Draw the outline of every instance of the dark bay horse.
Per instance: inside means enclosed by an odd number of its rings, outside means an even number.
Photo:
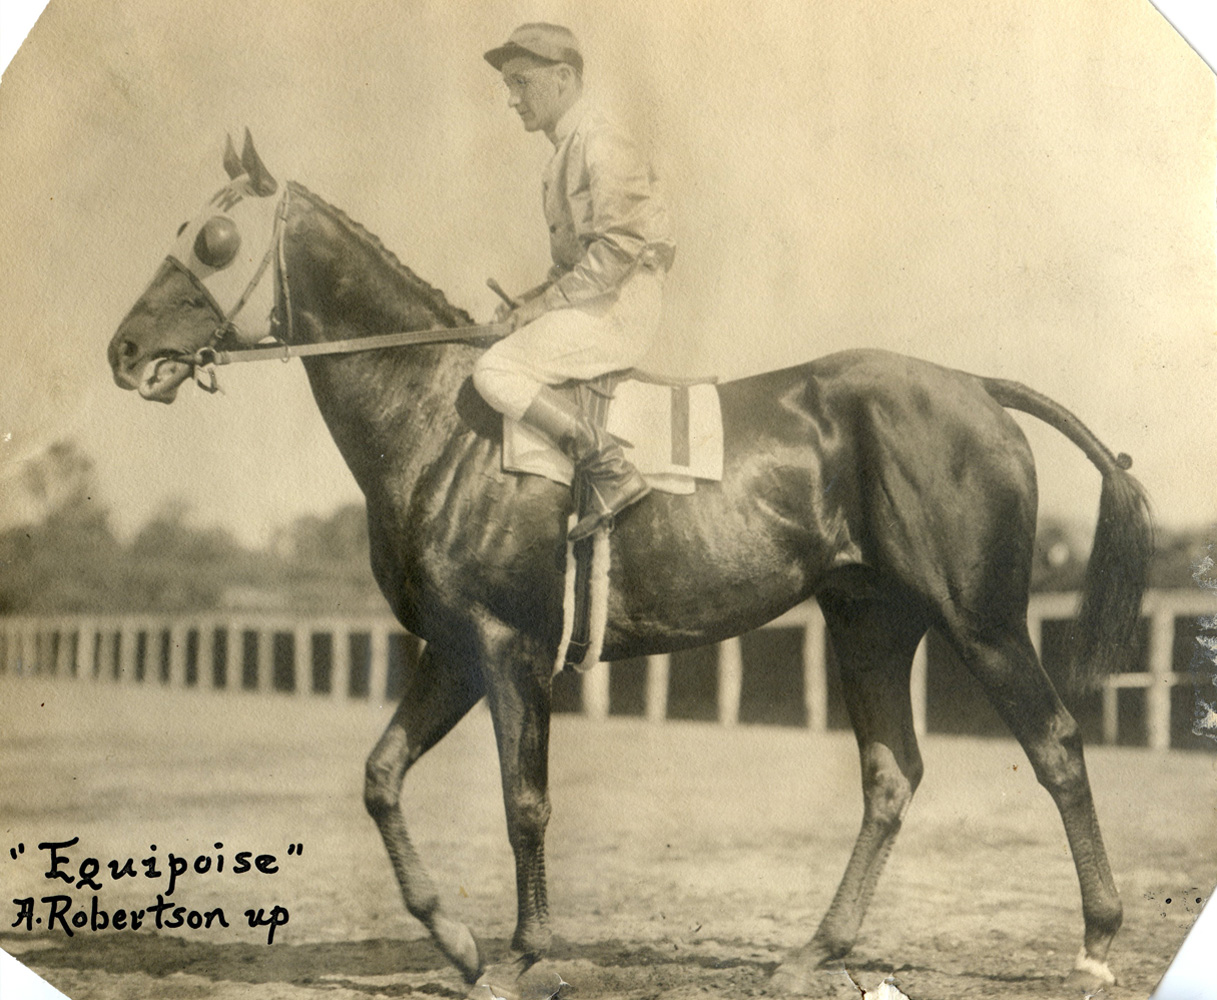
[[[1067,436],[1102,473],[1100,509],[1077,636],[1079,675],[1099,676],[1130,652],[1152,542],[1146,500],[1126,466],[1060,405],[1017,383],[979,377],[890,353],[858,350],[721,385],[726,457],[723,480],[684,498],[655,494],[622,517],[612,536],[610,606],[604,660],[677,650],[739,635],[814,595],[823,609],[862,763],[865,816],[834,901],[808,943],[790,952],[773,976],[774,992],[805,995],[823,987],[818,970],[848,953],[922,772],[911,712],[909,677],[914,652],[927,629],[937,628],[966,664],[1020,743],[1063,819],[1081,887],[1085,937],[1069,985],[1089,990],[1113,981],[1105,960],[1122,913],[1096,820],[1078,729],[1041,668],[1025,624],[1037,505],[1034,459],[1007,407],[1033,414]],[[390,724],[367,760],[365,802],[381,833],[406,905],[470,984],[485,973],[472,933],[447,913],[409,838],[399,796],[407,770],[485,695],[492,713],[519,897],[511,963],[495,975],[528,968],[550,945],[543,841],[550,810],[547,775],[551,674],[559,637],[569,491],[555,482],[501,472],[499,422],[469,384],[477,346],[449,343],[305,359],[317,405],[367,500],[372,569],[399,622],[427,642]],[[109,344],[115,382],[156,401],[171,402],[201,347],[242,337],[212,280],[234,267],[237,288],[273,283],[277,333],[291,342],[309,343],[472,322],[342,213],[294,182],[280,189],[247,142],[244,156],[225,155],[231,181],[185,231]],[[241,209],[272,207],[250,223]]]

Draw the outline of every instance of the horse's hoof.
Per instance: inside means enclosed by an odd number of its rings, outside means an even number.
[[[822,965],[806,963],[799,960],[789,960],[776,968],[767,985],[766,994],[776,997],[813,997],[828,1000],[857,1000],[862,995],[842,962],[833,962]]]
[[[443,953],[460,972],[466,983],[476,982],[484,967],[481,951],[475,938],[464,924],[440,916],[436,920],[432,929],[433,938]]]
[[[1086,956],[1084,949],[1079,951],[1074,967],[1066,979],[1066,988],[1070,996],[1091,996],[1100,994],[1104,989],[1117,983],[1115,977],[1106,963]]]
[[[569,994],[571,987],[562,977],[551,962],[541,961],[527,966],[522,959],[487,968],[467,994],[468,1000],[556,1000],[561,1000]]]
[[[1103,997],[1107,988],[1115,984],[1115,978],[1108,972],[1106,976],[1097,975],[1084,970],[1074,969],[1065,979],[1066,995],[1073,998]]]
[[[499,966],[484,971],[475,984],[471,987],[466,995],[466,1000],[520,1000],[520,996],[516,989],[516,981],[513,976],[504,974]]]

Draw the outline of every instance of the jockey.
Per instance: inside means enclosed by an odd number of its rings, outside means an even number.
[[[555,148],[543,175],[543,203],[553,262],[546,282],[524,294],[513,308],[501,307],[497,319],[508,321],[513,332],[488,350],[474,366],[473,385],[493,408],[550,437],[587,477],[594,509],[569,532],[571,541],[582,539],[649,492],[649,486],[626,458],[619,443],[591,423],[579,407],[550,387],[569,380],[587,380],[637,365],[650,348],[658,328],[664,278],[676,252],[668,214],[649,167],[625,132],[582,98],[582,55],[573,33],[560,26],[536,22],[519,27],[504,45],[485,53],[485,59],[502,74],[509,92],[508,105],[518,113],[526,131],[543,131]]]

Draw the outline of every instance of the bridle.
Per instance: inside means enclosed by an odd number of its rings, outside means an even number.
[[[209,304],[218,322],[207,343],[193,354],[178,352],[156,358],[156,366],[166,362],[187,363],[191,368],[191,376],[198,386],[209,393],[220,392],[215,370],[216,366],[264,360],[288,361],[294,357],[349,353],[403,346],[459,342],[482,342],[500,339],[511,332],[511,324],[503,323],[433,328],[306,344],[294,344],[293,318],[284,245],[291,187],[286,186],[275,212],[271,241],[257,268],[232,308],[226,312],[196,273],[171,254],[165,259],[187,277]],[[267,273],[273,261],[276,266],[276,296],[271,318],[273,342],[260,346],[240,346],[230,349],[222,348],[225,343],[246,343],[235,320]],[[286,337],[275,336],[285,327]]]
[[[283,234],[288,211],[290,192],[286,186],[275,212],[271,241],[256,269],[232,308],[226,312],[195,271],[172,254],[166,256],[166,261],[189,280],[195,289],[207,302],[217,319],[217,324],[205,345],[193,354],[178,352],[158,358],[156,363],[174,362],[191,364],[193,380],[204,390],[213,393],[219,391],[214,369],[216,354],[221,344],[228,342],[242,343],[244,339],[236,322],[237,316],[244,308],[261,282],[272,262],[277,257],[281,273],[284,265],[283,250]],[[290,330],[291,316],[290,301],[285,301],[285,313]],[[278,301],[272,316],[272,326],[277,323]],[[282,283],[283,293],[287,295],[286,283]]]

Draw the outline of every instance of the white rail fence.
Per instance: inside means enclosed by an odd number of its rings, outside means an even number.
[[[0,676],[52,676],[83,681],[364,699],[378,704],[398,698],[406,669],[421,645],[388,615],[333,619],[271,615],[259,612],[170,617],[75,615],[0,618]],[[1142,689],[1144,744],[1158,751],[1172,746],[1172,704],[1176,688],[1215,683],[1214,651],[1217,646],[1217,595],[1194,591],[1151,591],[1142,606],[1148,631],[1144,669],[1108,677],[1101,692],[1103,741],[1116,743],[1120,724],[1120,691]],[[830,726],[830,683],[823,617],[814,601],[796,607],[765,627],[801,631],[802,716],[808,729],[823,730]],[[718,723],[731,726],[739,722],[745,663],[741,639],[730,639],[713,647],[717,669],[713,696]],[[647,656],[641,690],[641,714],[656,722],[670,717],[672,655]],[[1076,594],[1034,594],[1029,609],[1030,632],[1038,650],[1042,648],[1046,623],[1069,621],[1076,607]],[[601,664],[581,677],[580,711],[595,719],[611,714],[611,665]],[[914,660],[911,685],[915,724],[920,734],[926,732],[928,656],[924,640]]]

